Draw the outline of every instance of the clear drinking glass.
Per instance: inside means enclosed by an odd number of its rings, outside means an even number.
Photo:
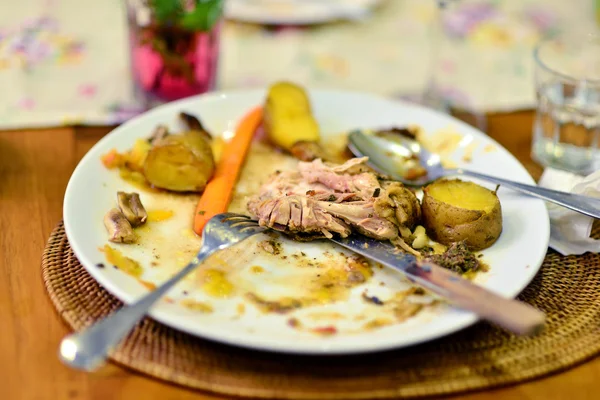
[[[206,92],[214,89],[216,83],[219,46],[220,21],[211,24],[207,30],[205,21],[200,21],[193,25],[194,19],[183,20],[185,15],[192,16],[198,2],[183,0],[166,0],[159,2],[143,0],[127,0],[127,9],[130,49],[130,61],[136,99],[141,106],[147,109],[159,104]]]
[[[540,42],[534,51],[535,67],[535,86],[537,97],[537,111],[533,130],[532,157],[542,165],[584,174],[600,169],[600,37],[595,34],[569,34]]]

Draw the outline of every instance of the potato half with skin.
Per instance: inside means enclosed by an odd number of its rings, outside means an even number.
[[[156,187],[177,192],[202,192],[208,181],[213,175],[215,167],[214,159],[209,139],[202,133],[195,131],[189,131],[185,133],[167,136],[156,143],[149,151],[144,161],[143,170],[144,175],[150,184]]]
[[[298,142],[318,142],[320,138],[318,125],[312,114],[309,100],[307,95],[303,88],[297,85],[287,82],[277,82],[270,87],[265,104],[264,111],[264,129],[271,141],[278,146],[289,151],[294,144]]]
[[[495,192],[474,183],[455,179],[451,180],[441,179],[425,187],[422,203],[422,216],[423,222],[429,236],[436,241],[445,245],[449,245],[456,242],[465,241],[470,250],[480,250],[490,247],[498,238],[502,231],[502,214],[500,202]]]

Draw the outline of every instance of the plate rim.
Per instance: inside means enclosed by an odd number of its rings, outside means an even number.
[[[292,348],[259,340],[239,342],[240,335],[229,333],[225,335],[200,334],[176,319],[172,320],[164,311],[151,310],[148,315],[152,318],[170,327],[203,339],[227,344],[232,346],[257,350],[293,354],[318,355],[362,354],[403,348],[438,339],[471,326],[479,320],[474,314],[451,307],[450,309],[457,312],[457,322],[442,329],[438,328],[434,334],[397,343],[361,345],[359,348],[343,347],[330,348],[325,341],[319,346]],[[110,141],[122,131],[132,129],[136,124],[154,114],[166,113],[170,109],[177,110],[207,99],[235,96],[264,96],[266,88],[254,88],[217,91],[189,97],[161,105],[134,117],[113,129],[92,146],[77,164],[68,182],[63,201],[63,217],[67,238],[72,237],[73,228],[68,217],[70,203],[73,199],[72,193],[77,190],[74,183],[82,172],[85,164],[97,157],[96,153],[103,143]],[[517,158],[493,138],[473,127],[453,117],[419,105],[367,92],[353,90],[313,88],[307,87],[308,96],[321,95],[354,95],[392,103],[400,107],[415,108],[439,115],[451,120],[461,132],[463,129],[474,130],[484,136],[523,170],[529,184],[537,184],[533,178]],[[135,299],[134,295],[125,293],[113,284],[111,280],[92,267],[94,263],[88,260],[78,244],[78,240],[68,241],[75,255],[82,265],[101,286],[124,303],[129,304]],[[546,253],[544,252],[536,263],[529,268],[530,274],[508,297],[515,298],[523,289],[529,285],[540,269]],[[543,240],[547,249],[550,236],[550,222],[547,209],[544,205],[544,224],[538,227],[538,231],[544,236]],[[538,200],[541,204],[544,200]]]

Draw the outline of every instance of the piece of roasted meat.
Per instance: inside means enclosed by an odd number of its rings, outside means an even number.
[[[411,191],[398,182],[389,181],[377,175],[365,165],[367,157],[351,159],[340,165],[325,163],[320,159],[309,162],[299,162],[297,170],[276,173],[262,186],[259,194],[250,199],[247,206],[252,216],[259,220],[259,224],[290,234],[298,239],[307,240],[320,237],[332,237],[334,233],[346,238],[353,230],[378,240],[393,240],[399,238],[403,230],[411,229],[420,221],[421,213],[419,201]]]

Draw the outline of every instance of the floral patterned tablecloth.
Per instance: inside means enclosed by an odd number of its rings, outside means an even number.
[[[123,0],[20,0],[16,2],[3,1],[0,7],[0,128],[19,128],[27,126],[46,126],[75,123],[98,124],[119,123],[131,117],[138,109],[133,99],[128,62],[126,24]],[[387,0],[366,20],[358,22],[339,22],[310,27],[279,29],[229,22],[224,25],[218,89],[264,86],[277,79],[289,79],[311,87],[342,88],[374,92],[388,96],[405,96],[422,91],[430,76],[430,28],[435,25],[435,0]],[[510,110],[534,106],[532,47],[541,37],[564,30],[597,30],[593,0],[483,0],[478,4],[458,2],[450,11],[441,27],[447,40],[442,46],[436,73],[447,97],[481,110],[490,111]]]

